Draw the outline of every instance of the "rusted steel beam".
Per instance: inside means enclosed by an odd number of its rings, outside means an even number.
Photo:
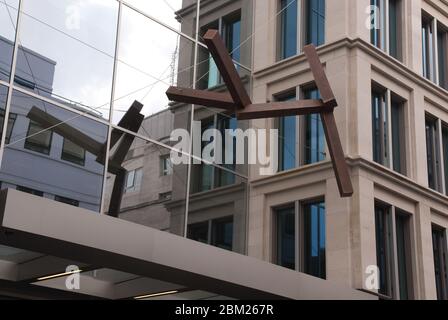
[[[337,102],[329,82],[322,64],[317,53],[316,49],[314,45],[308,45],[304,47],[304,52],[309,62],[315,81],[317,88],[318,88],[323,101],[327,106],[335,107],[337,106]]]
[[[217,107],[224,109],[235,110],[235,102],[229,94],[225,93],[220,93],[211,91],[197,90],[186,88],[171,87],[167,90],[166,94],[170,101],[182,102],[183,103],[202,105],[203,106],[216,108]]]
[[[251,100],[238,73],[226,47],[217,30],[210,29],[206,33],[203,38],[219,70],[235,103],[235,107],[239,108],[243,108],[251,104]]]
[[[332,111],[334,108],[326,106],[321,100],[295,100],[297,101],[277,102],[261,104],[254,104],[247,106],[241,110],[237,110],[237,120],[246,120],[290,116],[306,115],[308,114]]]

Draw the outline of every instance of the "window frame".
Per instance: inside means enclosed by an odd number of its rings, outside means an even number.
[[[278,0],[276,5],[278,16],[276,26],[276,61],[282,61],[298,55],[303,52],[304,46],[308,44],[309,26],[308,22],[309,18],[307,14],[310,0]],[[296,28],[295,53],[291,55],[285,55],[285,42],[284,35],[285,37],[284,24],[284,14],[287,10],[283,11],[283,1],[286,2],[285,8],[289,4],[294,1],[297,3]],[[327,16],[327,1],[325,0],[325,4],[324,13],[325,11],[323,42],[316,45],[319,46],[326,44],[327,28],[326,20]]]
[[[406,219],[404,233],[405,238],[404,242],[406,274],[406,281],[407,295],[406,300],[411,300],[415,298],[415,287],[413,278],[416,271],[412,258],[414,245],[413,240],[411,236],[414,232],[413,215],[395,206],[375,198],[374,212],[375,220],[375,251],[378,268],[378,250],[377,246],[378,242],[377,217],[377,208],[385,211],[386,217],[385,224],[386,258],[387,278],[386,287],[387,292],[380,292],[383,296],[396,300],[402,300],[400,289],[400,278],[398,250],[397,217],[403,217]]]
[[[317,197],[300,200],[282,205],[271,207],[271,219],[272,223],[271,240],[271,261],[273,264],[281,266],[279,263],[278,242],[279,237],[278,232],[278,215],[280,211],[294,208],[295,224],[294,222],[295,238],[295,250],[294,254],[295,260],[295,271],[319,278],[326,279],[328,266],[326,262],[327,260],[327,227],[326,222],[327,210],[324,196],[319,196]],[[308,273],[306,271],[305,235],[304,222],[305,207],[311,205],[317,205],[317,204],[325,206],[325,253],[324,257],[325,273],[323,276],[315,276]]]
[[[443,25],[438,19],[422,9],[421,19],[422,23],[421,41],[422,51],[422,76],[428,80],[433,82],[441,88],[448,91],[448,26]],[[439,35],[442,35],[442,40],[444,52],[440,49]],[[431,37],[428,37],[428,32],[430,32]],[[444,77],[442,77],[441,72],[444,72]]]
[[[446,274],[448,273],[448,255],[447,232],[446,228],[440,226],[432,223],[431,229],[432,239],[433,257],[435,272],[437,268],[441,268],[445,274],[445,282],[442,277],[440,284],[438,281],[436,271],[435,274],[435,279],[437,295],[437,300],[448,300],[448,278]],[[434,243],[437,239],[437,244],[440,250],[439,255],[436,259],[435,252],[435,248]],[[436,239],[434,234],[435,232],[439,233],[439,237]],[[437,264],[437,260],[438,258],[438,267]]]
[[[187,231],[187,238],[191,240],[200,242],[209,245],[219,248],[224,250],[233,251],[235,243],[234,239],[235,235],[235,230],[234,215],[224,216],[206,220],[204,221],[200,221],[188,224]],[[232,224],[232,248],[227,248],[221,247],[216,245],[216,236],[215,232],[217,223],[222,223],[222,222],[226,223],[231,222]],[[207,230],[207,237],[206,241],[202,241],[196,240],[191,238],[191,232],[192,228],[199,227],[203,227],[206,226]]]
[[[81,166],[85,166],[86,156],[86,150],[75,143],[69,140],[62,136],[63,142],[61,154],[61,159],[68,162]],[[83,150],[83,156],[78,158],[72,154],[69,153],[68,152],[69,156],[67,156],[67,152],[65,151],[66,141],[70,141],[73,144],[77,146],[81,149]]]
[[[403,0],[371,0],[370,5],[378,8],[379,9],[372,12],[374,25],[370,33],[370,44],[383,51],[400,62],[403,62],[404,58],[403,45],[405,36],[402,30],[404,30],[403,21],[403,10],[404,12]],[[395,8],[396,16],[396,28],[391,28],[393,15],[391,14],[392,2],[396,4]],[[392,50],[392,40],[393,42],[392,30],[396,30],[396,54]],[[375,29],[376,23],[376,18],[375,13],[379,13],[379,29]],[[374,41],[378,38],[378,42]]]
[[[53,131],[51,130],[46,130],[42,127],[36,122],[29,120],[29,122],[27,132],[27,138],[25,139],[24,146],[25,149],[38,153],[46,155],[50,155],[53,139]],[[50,138],[48,143],[48,147],[43,147],[38,145],[33,142],[30,142],[29,138],[30,139],[40,135],[42,134],[49,134]],[[45,131],[36,135],[32,137],[29,136],[33,135],[30,133],[31,127],[34,125],[38,125],[41,129],[37,132],[44,130],[45,130]],[[41,148],[40,150],[38,149]]]
[[[133,169],[126,172],[126,177],[124,183],[124,193],[126,194],[138,192],[142,189],[141,188],[143,181],[143,166],[139,168]],[[128,183],[129,177],[132,172],[133,176],[133,180],[132,185],[128,187]],[[141,172],[140,181],[140,182],[137,186],[136,182],[137,176],[137,172]]]
[[[407,155],[409,137],[406,128],[406,124],[408,117],[408,101],[391,90],[373,81],[371,87],[371,119],[372,131],[371,135],[372,139],[372,160],[378,164],[388,168],[393,171],[404,176],[408,176],[409,172],[408,163],[408,153]],[[376,138],[375,122],[376,116],[374,100],[375,95],[379,96],[382,100],[379,112],[379,121],[380,125],[379,132],[380,142]],[[395,126],[393,109],[399,108],[398,115],[398,129]],[[399,163],[396,162],[395,138],[398,138],[399,155]],[[377,146],[379,149],[380,159],[377,158]],[[398,137],[394,135],[398,131]]]

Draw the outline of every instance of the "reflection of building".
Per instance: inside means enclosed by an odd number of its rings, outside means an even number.
[[[96,161],[95,157],[69,139],[49,130],[39,134],[46,127],[30,118],[33,108],[43,111],[50,116],[65,120],[74,117],[74,113],[58,108],[51,104],[16,91],[13,97],[7,128],[6,144],[12,144],[5,150],[0,177],[2,189],[11,188],[61,202],[99,212],[101,193],[101,188],[104,167]],[[15,81],[17,85],[47,97],[51,96],[52,84],[56,63],[30,50],[20,47],[18,58],[18,65],[27,67],[18,69]],[[89,134],[95,138],[101,137],[105,139],[105,132],[103,128],[94,125],[94,121],[85,121],[82,117],[70,121],[71,126]],[[1,52],[12,52],[12,43],[2,38],[0,42]],[[0,60],[6,61],[8,55],[4,54]],[[65,103],[59,100],[54,100],[58,103]],[[1,110],[4,116],[3,105]]]

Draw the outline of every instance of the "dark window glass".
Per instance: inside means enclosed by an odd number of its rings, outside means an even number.
[[[304,229],[303,246],[304,247],[303,258],[304,272],[310,275],[324,279],[326,278],[326,234],[325,211],[325,203],[317,203],[307,204],[303,206],[303,225]]]
[[[204,243],[208,243],[208,225],[209,225],[208,221],[204,222],[189,225],[188,228],[187,234],[189,239]]]
[[[199,186],[198,190],[199,192],[211,190],[213,187],[213,180],[214,166],[208,164],[202,163],[201,165],[199,181]],[[206,120],[202,122],[202,126],[201,137],[205,131],[209,130],[214,128],[214,122],[213,117],[212,119]],[[209,141],[202,141],[202,145],[201,152],[202,154],[202,150],[214,141],[212,137]]]
[[[229,250],[231,251],[233,246],[233,218],[227,218],[223,219],[212,220],[212,235],[211,244],[222,249]]]
[[[439,157],[440,154],[437,124],[437,120],[429,117],[426,117],[426,135],[427,157],[428,183],[430,188],[435,190],[439,190],[439,174],[440,170]]]
[[[432,19],[422,16],[422,47],[423,69],[423,76],[430,80],[434,80],[434,42],[433,35],[434,33]]]
[[[304,157],[304,164],[306,165],[316,163],[325,160],[326,156],[325,151],[325,144],[326,142],[324,130],[322,123],[321,118],[319,114],[306,115],[304,123],[305,124],[304,133],[305,131]],[[321,99],[320,94],[317,89],[313,88],[314,89],[308,89],[304,91],[304,99]]]
[[[433,250],[435,273],[435,279],[437,292],[437,296],[438,300],[448,300],[448,270],[447,266],[448,258],[447,249],[446,230],[433,225],[432,230],[432,236]]]
[[[279,16],[280,18],[280,50],[279,55],[280,59],[285,59],[292,56],[296,55],[298,51],[297,35],[298,19],[298,7],[297,0],[280,0],[280,8],[281,12]]]
[[[279,209],[275,211],[276,217],[276,264],[286,268],[292,269],[294,270],[296,268],[295,263],[295,254],[296,250],[295,241],[295,210],[294,206],[287,208]]]
[[[9,144],[11,136],[12,131],[14,127],[15,122],[18,114],[10,113],[8,119],[8,123],[6,137],[5,141],[7,145],[8,144]],[[5,120],[4,117],[4,110],[2,109],[0,109],[0,140],[3,132],[3,124]]]
[[[372,13],[373,16],[371,21],[373,25],[371,29],[371,43],[375,46],[381,49],[384,48],[383,40],[384,38],[384,32],[385,24],[384,19],[385,15],[384,0],[371,0],[371,6],[377,8]]]
[[[40,191],[30,188],[22,186],[18,186],[15,188],[19,191],[31,194],[36,196],[43,197],[44,193],[41,191]]]
[[[306,37],[306,44],[313,44],[317,46],[324,44],[325,40],[325,0],[308,0],[306,4],[307,9],[306,22],[307,20]]]
[[[64,138],[62,153],[61,157],[62,159],[79,165],[84,166],[85,162],[85,149],[74,143],[70,140]]]
[[[220,130],[222,138],[223,136],[222,147],[223,167],[236,172],[236,138],[237,137],[233,136],[233,160],[231,164],[227,163],[225,158],[227,154],[226,147],[225,138],[232,138],[231,136],[227,136],[226,130],[237,130],[238,124],[236,118],[231,118],[224,116],[218,115],[218,130]],[[217,176],[218,180],[216,186],[221,187],[231,185],[235,183],[235,174],[228,171],[217,168],[214,169],[218,172]]]
[[[448,195],[448,126],[446,125],[444,125],[442,129],[443,155],[444,166],[445,186],[445,191]]]
[[[448,58],[447,54],[448,54],[447,50],[448,42],[448,33],[445,28],[440,25],[438,27],[437,41],[438,39],[438,64],[439,82],[440,86],[448,90]]]
[[[406,157],[405,150],[404,125],[404,118],[403,114],[404,112],[403,107],[403,103],[392,99],[391,106],[391,118],[392,142],[393,164],[393,170],[397,172],[402,174],[406,174],[406,170],[405,161]]]
[[[279,171],[285,171],[290,170],[296,168],[297,161],[296,161],[297,127],[297,117],[293,116],[283,117],[279,118]],[[277,99],[280,101],[288,101],[295,100],[297,95],[292,94]]]
[[[401,10],[400,1],[398,0],[389,0],[389,52],[391,56],[397,59],[401,59],[401,44],[399,39],[401,31],[401,18],[400,14]]]
[[[19,4],[19,0],[9,0],[7,1],[1,1],[0,4],[0,80],[8,82],[10,77],[12,57],[13,53],[15,35],[17,19],[17,9]]]
[[[241,42],[241,19],[239,13],[238,14],[224,18],[224,32],[225,36],[224,36],[227,49],[231,55],[232,59],[236,61],[236,62],[240,62],[241,55],[241,51],[239,47]]]
[[[386,95],[385,91],[381,91],[372,90],[372,126],[373,160],[379,164],[387,166],[389,162],[388,137],[388,119],[387,115],[388,113],[386,99]]]
[[[396,213],[396,217],[395,221],[396,231],[397,258],[398,270],[399,296],[401,300],[405,300],[410,299],[410,292],[411,288],[410,284],[412,280],[410,266],[411,265],[409,249],[410,248],[409,239],[409,216],[405,214],[400,213]]]
[[[376,244],[376,249],[377,265],[379,269],[379,293],[383,295],[392,297],[391,268],[391,262],[392,264],[390,253],[391,244],[390,233],[390,208],[382,205],[376,205],[375,210],[375,222]]]
[[[42,126],[36,122],[31,120],[29,123],[27,137],[25,141],[25,148],[30,150],[48,155],[50,153],[52,137],[52,130],[47,130]]]
[[[59,196],[55,196],[55,201],[70,205],[72,206],[79,207],[79,201],[64,197]]]

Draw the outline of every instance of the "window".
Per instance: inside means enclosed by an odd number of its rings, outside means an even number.
[[[226,170],[213,165],[203,163],[195,168],[195,172],[194,187],[195,192],[202,192],[212,190],[212,189],[231,185],[235,183],[235,174],[230,171],[236,171],[236,137],[229,136],[225,130],[234,130],[238,128],[238,123],[236,118],[220,114],[218,114],[210,118],[202,120],[201,137],[207,130],[216,129],[220,131],[223,137],[221,155],[223,164],[218,164],[222,167],[228,169]],[[233,164],[226,163],[225,159],[228,152],[225,148],[226,146],[225,140],[230,138],[233,139]],[[208,141],[202,141],[201,152],[209,145],[214,143],[214,138],[212,138]]]
[[[402,59],[401,53],[402,49],[402,41],[400,37],[402,33],[401,6],[401,0],[371,0],[371,6],[375,7],[376,9],[372,11],[372,17],[373,27],[371,30],[371,43],[375,46],[383,50],[398,60]]]
[[[133,171],[128,171],[126,179],[125,191],[126,193],[139,191],[141,186],[143,174],[143,170],[141,167],[140,169],[132,170]]]
[[[379,269],[379,293],[390,298],[405,300],[412,299],[412,275],[410,247],[410,215],[399,209],[382,203],[377,202],[375,206],[375,228],[377,265]]]
[[[70,140],[69,140],[65,138],[63,140],[63,146],[61,158],[66,161],[68,161],[78,165],[83,166],[85,165],[85,149],[74,143]]]
[[[303,215],[302,219],[303,223],[303,244],[304,248],[303,253],[303,258],[304,272],[310,275],[324,279],[326,278],[326,235],[325,212],[325,203],[310,203],[303,205]]]
[[[55,196],[55,201],[63,203],[77,207],[79,207],[79,201],[64,197],[59,196]]]
[[[276,264],[286,268],[296,270],[296,258],[295,254],[296,250],[295,243],[295,208],[293,204],[292,207],[289,207],[276,210],[276,239],[277,243],[276,252]]]
[[[222,249],[231,251],[233,242],[233,218],[216,219],[212,221],[212,225],[211,244]]]
[[[171,161],[170,155],[165,155],[160,157],[161,169],[161,176],[168,176],[172,175],[173,171],[173,167]]]
[[[301,47],[307,44],[313,44],[317,46],[321,45],[325,43],[325,8],[326,4],[325,0],[280,0],[279,5],[279,13],[278,27],[279,31],[278,40],[278,59],[281,60],[297,55],[302,49]],[[299,12],[303,12],[303,19],[300,19]]]
[[[391,281],[390,277],[392,268],[390,259],[391,259],[390,249],[391,244],[390,233],[390,215],[389,208],[381,205],[377,205],[375,209],[375,223],[376,245],[376,249],[377,265],[379,269],[379,293],[387,296],[391,296]]]
[[[448,33],[447,28],[438,23],[437,37],[438,59],[438,67],[439,85],[448,91]]]
[[[40,125],[36,122],[30,121],[26,139],[25,142],[25,148],[33,151],[49,155],[51,147],[52,135],[52,130],[46,130]]]
[[[10,143],[10,140],[12,132],[13,131],[15,122],[17,118],[17,114],[13,113],[10,113],[8,119],[8,123],[6,137],[5,143],[8,144]],[[3,132],[4,116],[4,110],[0,109],[0,139]]]
[[[430,80],[435,81],[435,67],[434,36],[434,22],[433,18],[423,14],[422,19],[422,47],[423,69],[423,76]]]
[[[428,79],[434,82],[443,88],[448,90],[448,28],[440,23],[428,14],[424,12],[422,14],[422,54],[423,76]]]
[[[188,233],[188,238],[192,240],[204,243],[208,243],[209,235],[208,236],[209,222],[207,221],[203,222],[189,225],[187,235]]]
[[[392,92],[372,84],[372,146],[373,160],[383,166],[390,167],[395,171],[406,176],[406,146],[404,118],[404,112],[405,100],[396,95]]]
[[[410,299],[410,291],[411,289],[408,284],[412,283],[412,279],[410,269],[409,271],[409,266],[411,266],[410,254],[410,250],[409,219],[410,221],[409,215],[398,210],[396,210],[395,218],[396,238],[396,248],[397,260],[398,274],[399,292],[399,296],[401,300],[406,300]]]
[[[290,170],[296,168],[297,164],[296,155],[297,133],[297,117],[293,116],[279,118],[279,171],[285,171]],[[279,101],[290,101],[296,99],[296,94],[293,92],[276,99]]]
[[[386,92],[382,91],[374,90],[372,93],[372,122],[373,150],[373,160],[381,165],[388,166],[389,164],[388,128],[387,119],[388,111],[386,97]]]
[[[326,156],[325,149],[325,142],[326,144],[324,129],[322,123],[321,118],[319,114],[312,114],[304,116],[304,134],[305,140],[303,144],[304,152],[303,151],[304,157],[303,164],[306,165],[313,164],[325,160]],[[314,88],[309,88],[304,90],[303,91],[304,99],[320,99],[320,95],[318,90]]]
[[[274,262],[278,265],[291,269],[295,269],[318,278],[326,279],[326,236],[325,213],[325,202],[318,202],[309,202],[297,203],[290,206],[274,209],[275,221],[275,231]],[[297,234],[296,221],[299,221],[300,230]],[[297,236],[299,240],[299,244],[298,248],[295,246]],[[296,257],[299,257],[299,265],[296,265]],[[298,213],[298,219],[295,218]]]
[[[404,104],[403,100],[395,96],[391,96],[391,132],[392,154],[393,170],[406,176],[406,149],[405,147],[406,143],[405,139],[404,118]]]
[[[233,138],[233,156],[232,163],[227,163],[225,157],[228,151],[226,151],[225,146],[225,140],[223,141],[222,150],[223,164],[222,166],[227,169],[232,171],[236,171],[236,136],[229,136],[226,134],[226,130],[237,130],[237,122],[236,118],[230,118],[222,115],[218,115],[217,120],[218,121],[217,126],[218,130],[221,132],[221,136],[227,138]],[[235,182],[235,175],[232,173],[223,169],[215,168],[216,175],[218,180],[216,182],[216,186],[221,187],[234,184]]]
[[[325,134],[320,115],[318,114],[313,114],[299,117],[292,116],[288,117],[283,117],[278,119],[279,137],[279,171],[284,171],[293,169],[300,165],[308,165],[320,162],[326,160],[326,153],[325,149],[326,145]],[[320,99],[319,91],[313,86],[301,87],[301,94],[304,99]],[[287,101],[296,99],[295,93],[290,93],[276,98],[279,101]],[[298,144],[300,148],[296,148]]]
[[[15,188],[19,191],[23,192],[37,196],[42,197],[44,196],[44,193],[41,191],[40,191],[26,187],[22,186],[18,186]]]
[[[440,127],[439,120],[428,115],[426,117],[426,136],[427,160],[428,182],[429,187],[434,190],[442,192],[441,174],[440,159],[439,129]]]
[[[297,0],[280,0],[280,6],[281,14],[279,15],[280,21],[280,49],[279,56],[280,60],[288,58],[297,54],[298,52],[297,40],[298,38],[298,5]]]
[[[227,250],[232,251],[233,247],[233,217],[226,217],[193,224],[190,224],[188,227],[187,234],[189,239],[208,244]]]
[[[219,19],[201,28],[202,37],[209,29],[219,30],[227,48],[233,60],[237,62],[241,62],[241,51],[239,47],[241,42],[241,15],[240,11],[237,11]],[[209,52],[205,50],[200,50],[200,61],[208,60],[208,67],[206,64],[201,70],[198,75],[199,87],[205,89],[214,87],[222,83],[219,71],[214,60]]]
[[[322,45],[325,41],[325,0],[309,0],[305,1],[306,11],[306,44],[313,44],[317,46]]]
[[[435,276],[437,295],[438,300],[448,300],[448,269],[447,265],[448,261],[447,246],[446,229],[433,225],[432,228],[432,236],[433,250],[434,262]]]

